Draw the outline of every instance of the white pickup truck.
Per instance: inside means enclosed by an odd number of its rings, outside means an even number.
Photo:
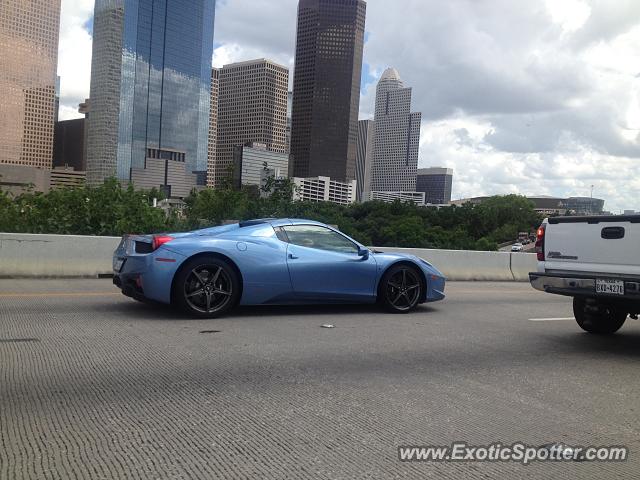
[[[579,326],[590,333],[609,334],[616,332],[624,323],[629,315],[636,320],[640,311],[640,215],[624,216],[556,217],[546,219],[538,230],[536,245],[538,260],[538,271],[529,274],[531,284],[535,288],[545,292],[573,297],[574,315]]]

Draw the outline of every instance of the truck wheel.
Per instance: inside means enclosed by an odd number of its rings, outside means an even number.
[[[586,299],[575,297],[573,303],[574,316],[579,326],[584,330],[590,333],[603,335],[612,334],[618,331],[626,321],[627,313],[612,305],[600,302],[596,302],[592,304],[587,303]]]

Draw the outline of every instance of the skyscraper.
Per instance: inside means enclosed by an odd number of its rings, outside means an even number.
[[[293,97],[291,148],[293,164],[292,174],[297,177],[327,176],[339,181],[349,181],[355,179],[355,168],[361,76],[366,10],[366,3],[362,0],[300,0],[298,7],[297,37]]]
[[[291,142],[291,136],[292,116],[293,96],[293,92],[289,90],[287,98],[287,120],[286,135],[287,151],[290,152]]]
[[[421,122],[421,113],[411,113],[411,101],[412,89],[405,87],[397,71],[393,68],[388,68],[383,74],[377,85],[375,111],[375,127],[373,161],[371,176],[371,190],[387,192],[397,191],[412,192],[416,190],[416,175],[417,169]]]
[[[357,181],[356,196],[358,202],[363,202],[368,200],[368,193],[370,189],[371,175],[371,167],[373,152],[373,146],[375,123],[373,120],[360,120],[358,123],[358,137],[356,161],[356,179]]]
[[[287,68],[265,59],[260,59],[226,65],[219,72],[219,89],[217,119],[217,141],[214,165],[208,169],[213,173],[214,185],[219,186],[224,180],[229,179],[234,160],[234,146],[254,142],[264,144],[266,149],[274,152],[287,153],[286,135],[288,80],[289,72]]]
[[[211,187],[215,186],[216,164],[217,132],[218,124],[218,110],[219,88],[219,79],[220,69],[216,68],[213,68],[211,74],[211,95],[210,108],[209,131],[208,150],[207,173],[207,186]]]
[[[447,204],[451,201],[453,174],[453,169],[438,167],[432,167],[430,168],[418,169],[417,174],[416,191],[425,193],[425,203],[429,204],[440,205]]]
[[[0,164],[22,165],[47,169],[51,169],[56,105],[57,60],[60,10],[60,0],[2,0],[0,7]]]
[[[56,122],[54,132],[53,167],[66,167],[78,171],[86,171],[86,150],[85,145],[86,117],[76,119]]]
[[[123,180],[130,179],[132,169],[144,169],[148,155],[172,155],[176,152],[184,152],[176,157],[184,160],[186,171],[202,173],[197,177],[203,180],[207,165],[211,77],[215,0],[95,0],[92,70],[91,77],[91,113],[88,124],[88,183],[101,183],[106,177],[115,176]]]

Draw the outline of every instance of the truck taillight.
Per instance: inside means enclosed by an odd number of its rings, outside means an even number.
[[[162,245],[174,239],[173,237],[165,235],[155,235],[154,237],[153,235],[152,246],[152,250],[154,251],[160,247]]]
[[[544,247],[545,233],[545,225],[543,224],[538,228],[537,232],[537,236],[535,245],[535,249],[537,256],[538,261],[545,261],[545,251]]]

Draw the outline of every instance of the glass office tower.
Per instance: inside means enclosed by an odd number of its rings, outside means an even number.
[[[184,152],[185,163],[187,172],[206,172],[207,160],[215,0],[95,0],[94,31],[91,85],[91,115],[89,120],[87,181],[92,184],[102,183],[108,176],[116,176],[122,180],[130,180],[131,168],[144,169],[149,151],[163,150]],[[199,176],[204,182],[204,174]]]

